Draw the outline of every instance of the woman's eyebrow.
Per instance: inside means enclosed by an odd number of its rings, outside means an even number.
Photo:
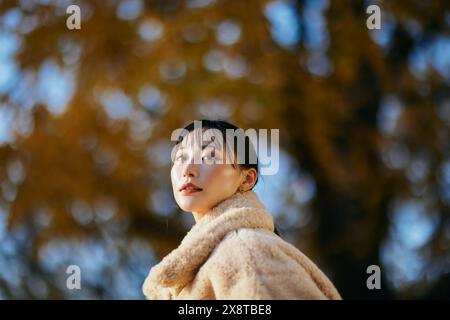
[[[221,145],[215,141],[213,140],[212,140],[207,143],[202,145],[202,151],[206,148],[208,147],[214,150],[218,150],[217,151],[221,150]]]
[[[204,144],[202,145],[202,149],[203,151],[206,147],[210,146],[210,143],[206,144]]]
[[[202,146],[202,152],[206,147],[211,146],[211,142],[213,142],[212,140],[210,143],[204,144]],[[176,150],[182,150],[186,149],[186,147],[181,146]]]

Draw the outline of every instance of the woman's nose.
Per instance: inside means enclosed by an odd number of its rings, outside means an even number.
[[[198,169],[196,164],[191,161],[185,165],[183,172],[183,177],[196,177],[198,173]]]

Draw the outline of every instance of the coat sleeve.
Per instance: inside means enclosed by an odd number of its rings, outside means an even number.
[[[270,300],[281,299],[285,300],[296,299],[327,299],[311,276],[301,264],[277,247],[276,243],[267,243],[249,235],[244,232],[236,231],[221,243],[211,257],[215,263],[211,265],[210,280],[217,300]]]

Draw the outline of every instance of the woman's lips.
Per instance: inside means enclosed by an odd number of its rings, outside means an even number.
[[[182,186],[180,189],[181,194],[184,195],[192,195],[202,191],[203,189],[190,182],[182,185]]]
[[[183,189],[182,191],[181,189],[181,194],[184,195],[192,195],[198,193],[202,191],[202,189]]]

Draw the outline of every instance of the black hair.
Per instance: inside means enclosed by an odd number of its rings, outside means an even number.
[[[234,139],[239,141],[236,143],[234,143],[234,149],[235,159],[237,151],[236,149],[239,142],[244,145],[245,154],[244,157],[244,161],[239,161],[237,165],[240,169],[244,170],[249,169],[255,169],[257,174],[257,179],[253,187],[257,184],[259,176],[259,164],[255,149],[250,139],[247,135],[243,134],[242,135],[238,134],[239,135],[234,135]],[[226,121],[220,120],[212,120],[203,119],[199,120],[193,121],[184,127],[187,132],[192,132],[195,128],[195,122],[201,123],[201,129],[216,129],[220,131],[226,143],[226,138],[227,130],[233,129],[234,131],[239,130],[243,133],[242,129]],[[274,233],[280,236],[278,229],[274,225]],[[180,143],[184,137],[182,135],[176,143],[176,145]],[[242,140],[240,142],[239,139],[244,139]]]

